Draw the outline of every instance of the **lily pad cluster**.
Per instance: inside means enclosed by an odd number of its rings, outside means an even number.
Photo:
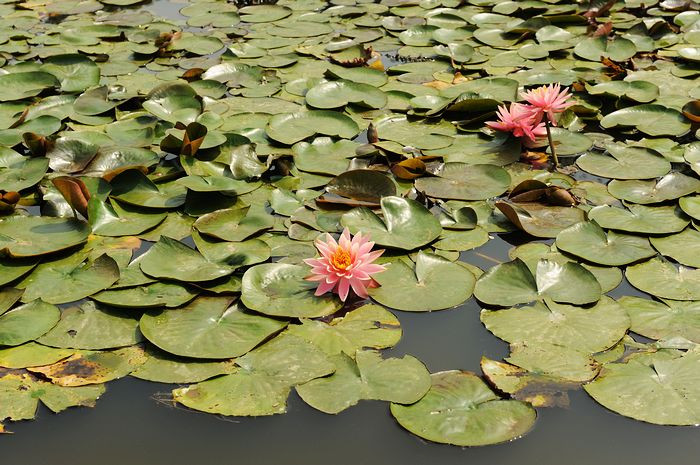
[[[582,387],[602,406],[636,420],[669,425],[700,425],[700,162],[699,101],[700,13],[693,2],[457,1],[367,1],[284,0],[252,3],[205,0],[179,4],[176,19],[157,18],[138,0],[50,0],[0,4],[0,203],[0,422],[32,419],[40,402],[56,413],[73,406],[93,406],[112,380],[127,376],[179,386],[172,389],[172,400],[188,408],[219,415],[252,416],[283,414],[292,388],[312,408],[334,415],[364,400],[383,400],[401,427],[427,440],[464,446],[493,444],[519,438],[534,426],[537,408],[566,404],[566,391]],[[400,312],[461,311],[472,296],[481,304],[484,327],[511,345],[506,360],[481,359],[482,375],[456,369],[432,374],[416,357],[382,353],[401,339]],[[386,265],[368,299],[343,302],[333,294],[317,296],[303,260],[315,256],[314,239],[344,230],[371,235]],[[552,82],[571,88],[574,100],[550,135],[564,167],[549,171],[547,142],[527,144],[484,127],[499,105],[519,101],[522,91]],[[508,261],[483,270],[469,263],[468,253],[497,238],[515,243]],[[608,295],[624,278],[640,293],[614,299]]]

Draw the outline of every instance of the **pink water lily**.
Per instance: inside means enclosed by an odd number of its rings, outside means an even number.
[[[541,123],[541,118],[537,119],[534,116],[529,106],[517,103],[511,103],[509,109],[504,105],[498,107],[497,115],[499,119],[498,121],[489,121],[485,123],[493,129],[504,132],[510,132],[516,137],[525,137],[533,142],[538,138],[546,135],[545,123]]]
[[[572,102],[568,102],[569,98],[572,96],[567,88],[562,89],[559,83],[546,86],[541,86],[525,93],[521,96],[531,105],[526,107],[536,122],[540,121],[545,115],[553,126],[556,126],[555,114],[560,113],[573,104]]]
[[[347,299],[350,289],[361,298],[368,298],[367,289],[378,285],[370,275],[384,271],[387,267],[372,263],[383,254],[384,250],[371,251],[375,243],[359,233],[352,238],[349,231],[346,227],[342,233],[338,242],[328,233],[325,237],[325,241],[317,238],[315,245],[322,257],[303,260],[306,264],[312,267],[311,274],[305,280],[319,282],[318,286],[315,292],[316,297],[331,292],[337,293],[343,302]]]

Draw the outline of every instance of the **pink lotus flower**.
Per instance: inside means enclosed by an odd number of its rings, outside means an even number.
[[[525,137],[534,142],[538,137],[546,136],[546,129],[544,123],[541,123],[541,116],[538,120],[534,117],[530,106],[517,103],[511,103],[509,109],[504,105],[498,107],[498,113],[499,121],[489,121],[485,123],[493,129],[505,132],[510,132],[516,137]]]
[[[346,227],[337,243],[330,234],[326,234],[326,240],[316,239],[315,245],[322,257],[303,260],[306,264],[312,267],[311,274],[306,280],[319,282],[315,295],[319,296],[329,292],[336,292],[342,301],[345,302],[351,287],[355,294],[362,298],[368,297],[367,288],[378,287],[377,283],[372,279],[371,275],[386,270],[385,266],[372,263],[383,254],[384,250],[370,251],[375,244],[360,233],[351,238],[349,231]]]
[[[550,123],[554,126],[556,126],[555,114],[560,113],[574,103],[566,101],[572,96],[567,88],[562,90],[559,83],[548,86],[541,86],[532,90],[525,92],[522,96],[531,106],[526,107],[531,113],[534,120],[539,121],[546,115]]]

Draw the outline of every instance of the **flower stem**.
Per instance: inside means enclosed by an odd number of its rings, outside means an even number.
[[[552,138],[549,120],[545,117],[545,124],[548,140],[549,145],[554,161],[554,167],[556,171],[559,167],[559,164],[558,159],[555,148]]]

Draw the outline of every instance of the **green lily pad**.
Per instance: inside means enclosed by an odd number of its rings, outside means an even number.
[[[153,89],[147,96],[147,100],[143,102],[143,108],[155,116],[163,120],[173,123],[181,122],[185,124],[193,122],[203,111],[202,104],[198,98],[196,91],[187,84],[175,82],[177,83],[167,83]]]
[[[157,278],[172,279],[184,282],[197,282],[208,281],[227,276],[235,270],[231,267],[210,261],[197,251],[174,239],[162,235],[158,242],[145,253],[140,261],[141,270],[147,275]]]
[[[54,75],[47,72],[39,71],[30,71],[0,75],[0,101],[4,102],[9,101],[19,100],[37,95],[46,89],[60,86],[61,85]]]
[[[88,259],[80,254],[74,254],[62,259],[43,263],[36,267],[33,272],[17,285],[24,289],[23,301],[27,302],[39,299],[52,304],[59,304],[77,301],[109,287],[119,279],[119,267],[115,260],[105,253],[93,260]]]
[[[303,112],[277,114],[272,117],[267,125],[266,130],[268,137],[283,144],[291,145],[317,134],[342,138],[351,139],[359,133],[360,129],[356,122],[346,115],[331,110],[311,110]]]
[[[671,164],[654,150],[640,147],[628,147],[615,145],[608,147],[608,155],[590,152],[577,159],[577,165],[582,169],[594,175],[617,179],[649,179],[666,175],[671,169]]]
[[[8,311],[21,297],[24,291],[25,290],[8,287],[6,288],[0,289],[0,315],[1,315]]]
[[[23,156],[9,149],[4,149],[0,154],[0,184],[5,191],[20,191],[31,187],[39,183],[46,173],[49,165],[49,160],[45,158],[31,158]]]
[[[654,256],[656,253],[651,246],[648,239],[639,236],[617,233],[613,231],[606,233],[596,222],[590,221],[576,224],[564,230],[557,235],[556,245],[558,249],[570,253],[590,262],[603,265],[614,266],[624,265]]]
[[[137,235],[156,226],[164,220],[167,214],[162,212],[154,213],[148,213],[135,207],[127,205],[120,205],[118,201],[110,200],[112,201],[102,202],[96,198],[91,198],[88,204],[88,216],[94,234],[105,236],[122,236]]]
[[[602,127],[607,129],[619,126],[626,127],[633,127],[646,134],[653,136],[679,136],[684,134],[690,130],[690,122],[677,110],[656,104],[645,104],[618,110],[607,115],[602,119],[600,123]]]
[[[679,233],[661,237],[651,237],[650,241],[654,248],[663,255],[670,258],[683,265],[700,268],[700,232],[691,228],[687,228]]]
[[[665,340],[680,337],[696,343],[700,340],[700,303],[696,301],[686,301],[666,300],[662,302],[631,296],[624,296],[617,301],[628,313],[631,323],[630,330],[646,337],[658,340]]]
[[[369,234],[376,244],[391,247],[407,250],[415,249],[429,243],[439,236],[442,229],[438,219],[434,216],[423,206],[414,200],[399,197],[389,196],[381,199],[382,218],[366,207],[356,208],[348,212],[341,217],[341,224],[349,229],[352,234],[362,233]]]
[[[18,369],[37,366],[41,366],[53,364],[74,354],[75,350],[54,348],[41,345],[34,342],[29,342],[18,346],[0,349],[0,367],[12,369]]]
[[[657,181],[651,180],[647,181],[643,180],[614,180],[609,183],[608,190],[612,195],[619,199],[639,204],[646,204],[657,203],[676,199],[686,195],[696,193],[700,188],[700,180],[680,173],[674,172],[666,175]]]
[[[584,386],[585,391],[602,405],[611,410],[622,415],[646,422],[667,425],[697,425],[700,421],[697,406],[700,396],[700,374],[697,369],[700,358],[698,351],[690,351],[683,356],[672,358],[666,357],[661,353],[651,355],[647,358],[633,357],[623,363],[606,364],[596,380]]]
[[[462,446],[476,446],[500,443],[520,437],[532,428],[536,417],[536,411],[526,403],[514,400],[502,400],[477,376],[470,372],[456,371],[446,371],[432,374],[432,385],[426,396],[416,403],[408,406],[391,404],[391,413],[401,426],[420,437],[431,441]]]
[[[350,170],[343,173],[329,181],[326,187],[327,192],[344,197],[357,200],[371,202],[379,202],[384,197],[396,195],[396,186],[390,178],[379,172],[374,170]]]
[[[353,358],[358,350],[365,348],[381,349],[394,346],[400,340],[402,333],[399,321],[392,313],[380,306],[368,304],[351,311],[341,317],[335,318],[328,323],[322,321],[309,319],[301,319],[301,325],[288,325],[288,333],[306,340],[312,343],[330,355],[344,354]]]
[[[656,99],[659,94],[659,87],[650,82],[639,80],[633,81],[611,81],[598,84],[587,89],[590,95],[599,95],[619,97],[624,97],[642,103],[647,103]]]
[[[226,359],[243,355],[274,334],[282,330],[287,325],[287,321],[277,320],[252,313],[239,304],[232,304],[229,297],[201,297],[183,308],[146,313],[141,319],[140,327],[146,338],[164,351],[180,356],[210,359]]]
[[[56,306],[37,300],[35,300],[4,313],[0,317],[0,346],[17,346],[36,339],[45,334],[58,323],[60,316],[60,312]]]
[[[229,361],[216,361],[194,360],[174,356],[156,349],[150,349],[146,351],[148,357],[145,363],[132,372],[129,376],[153,382],[174,384],[197,383],[221,375],[229,373],[234,370],[233,363]]]
[[[110,195],[118,200],[131,205],[145,207],[163,209],[176,208],[184,204],[187,191],[186,187],[174,182],[154,184],[150,179],[141,172],[137,170],[127,170],[112,179],[111,184],[113,188]]]
[[[604,58],[609,58],[615,61],[623,61],[632,57],[637,53],[637,49],[634,43],[630,40],[620,37],[610,40],[606,37],[595,37],[585,39],[579,42],[574,48],[574,54],[584,59],[596,62],[600,62]]]
[[[381,285],[377,288],[369,289],[369,293],[372,298],[382,304],[391,308],[408,311],[431,311],[454,307],[461,304],[471,296],[475,281],[474,275],[465,268],[433,254],[419,252],[416,262],[415,271],[402,260],[397,260],[390,263],[386,271],[377,274],[372,277]]]
[[[190,301],[196,297],[197,292],[187,287],[172,283],[167,282],[157,282],[155,283],[121,289],[108,289],[92,295],[91,298],[103,304],[110,305],[114,307],[131,308],[177,307]]]
[[[427,393],[431,386],[430,374],[422,363],[414,357],[408,355],[401,358],[393,358],[383,359],[377,351],[358,351],[355,360],[346,355],[336,357],[336,371],[328,377],[318,378],[296,387],[297,393],[310,406],[329,414],[337,414],[364,399],[389,401],[399,404],[411,404],[417,402]]]
[[[105,386],[100,384],[96,385],[77,387],[63,387],[41,380],[26,373],[8,373],[0,378],[0,417],[10,419],[11,421],[30,420],[35,417],[40,401],[54,413],[58,413],[68,408],[79,406],[94,407],[98,399],[105,391]]]
[[[670,206],[663,206],[653,207],[631,204],[625,209],[606,205],[595,207],[589,211],[588,216],[590,220],[594,221],[604,228],[639,234],[667,234],[679,232],[688,225],[689,220],[678,207]]]
[[[410,146],[420,149],[440,149],[450,146],[454,140],[453,135],[456,135],[456,129],[452,124],[445,121],[441,121],[437,123],[433,123],[414,121],[410,120],[407,116],[391,114],[378,119],[374,123],[375,128],[380,139],[392,141],[396,142],[405,146]]]
[[[335,312],[343,305],[336,296],[317,296],[313,295],[317,284],[303,280],[309,275],[309,270],[306,266],[278,263],[256,265],[248,269],[243,276],[241,300],[245,306],[251,309],[270,316],[299,317],[309,318],[329,315]]]
[[[65,54],[63,55],[55,55],[46,59],[40,69],[43,72],[53,75],[60,82],[61,90],[65,92],[81,92],[91,87],[98,85],[100,80],[100,68],[91,59],[84,55],[76,54]]]
[[[283,334],[236,361],[240,368],[231,374],[173,391],[173,398],[178,402],[190,408],[211,413],[240,416],[255,416],[279,414],[286,412],[286,401],[292,386],[305,383],[313,379],[328,375],[335,371],[335,365],[322,351],[306,341],[287,334]]]
[[[90,229],[84,222],[69,218],[33,217],[14,216],[8,218],[0,219],[0,249],[13,257],[33,257],[63,250],[84,243],[87,239]]]
[[[510,187],[511,180],[508,172],[499,166],[491,165],[459,163],[445,163],[437,172],[435,177],[423,177],[415,180],[415,188],[431,197],[446,199],[467,200],[483,200],[503,194]]]
[[[497,311],[481,310],[481,320],[486,328],[500,338],[510,343],[526,343],[530,345],[536,345],[542,342],[578,350],[589,353],[601,352],[615,345],[626,333],[630,325],[630,321],[624,308],[608,297],[604,297],[595,306],[588,308],[559,304],[549,301],[545,303],[538,302],[530,306]]]
[[[253,207],[242,207],[215,211],[202,216],[195,221],[194,226],[200,233],[215,237],[222,240],[237,242],[243,241],[257,234],[274,226],[274,218],[262,209]]]
[[[574,207],[566,207],[548,206],[532,203],[515,203],[499,201],[495,205],[517,228],[533,236],[537,237],[554,238],[562,231],[571,226],[585,220],[585,215],[582,210]]]
[[[574,348],[552,344],[547,342],[540,341],[534,344],[526,343],[519,343],[511,344],[511,353],[505,360],[509,363],[533,373],[546,376],[551,376],[563,379],[568,382],[581,383],[589,381],[595,377],[599,370],[599,366],[589,353]]]
[[[59,348],[98,350],[129,346],[141,341],[142,337],[138,329],[138,319],[122,311],[106,306],[87,301],[79,306],[72,306],[62,310],[58,324],[36,341],[42,344]]]
[[[596,302],[601,297],[601,286],[592,273],[573,261],[562,265],[550,260],[541,259],[538,263],[534,274],[520,258],[510,262],[499,264],[489,270],[480,277],[475,286],[474,293],[475,297],[486,304],[502,306],[510,306],[548,298],[557,302],[579,304]]]
[[[336,81],[328,81],[320,83],[308,90],[305,96],[307,104],[315,108],[324,109],[329,109],[342,107],[350,103],[356,104],[370,108],[383,108],[387,103],[387,97],[382,91],[371,85],[341,79]]]
[[[562,265],[568,262],[577,262],[575,258],[563,254],[556,250],[555,246],[550,247],[546,244],[540,243],[526,243],[511,250],[508,255],[512,259],[519,258],[524,261],[533,274],[536,273],[537,266],[540,259],[547,259],[558,263]],[[598,266],[581,262],[580,264],[594,275],[600,284],[603,293],[606,293],[616,288],[621,282],[623,278],[622,272],[620,268],[605,266]]]
[[[661,258],[654,258],[640,264],[628,267],[625,274],[630,284],[640,290],[661,298],[680,300],[700,300],[700,270],[688,268],[681,266],[677,268],[670,262]]]

